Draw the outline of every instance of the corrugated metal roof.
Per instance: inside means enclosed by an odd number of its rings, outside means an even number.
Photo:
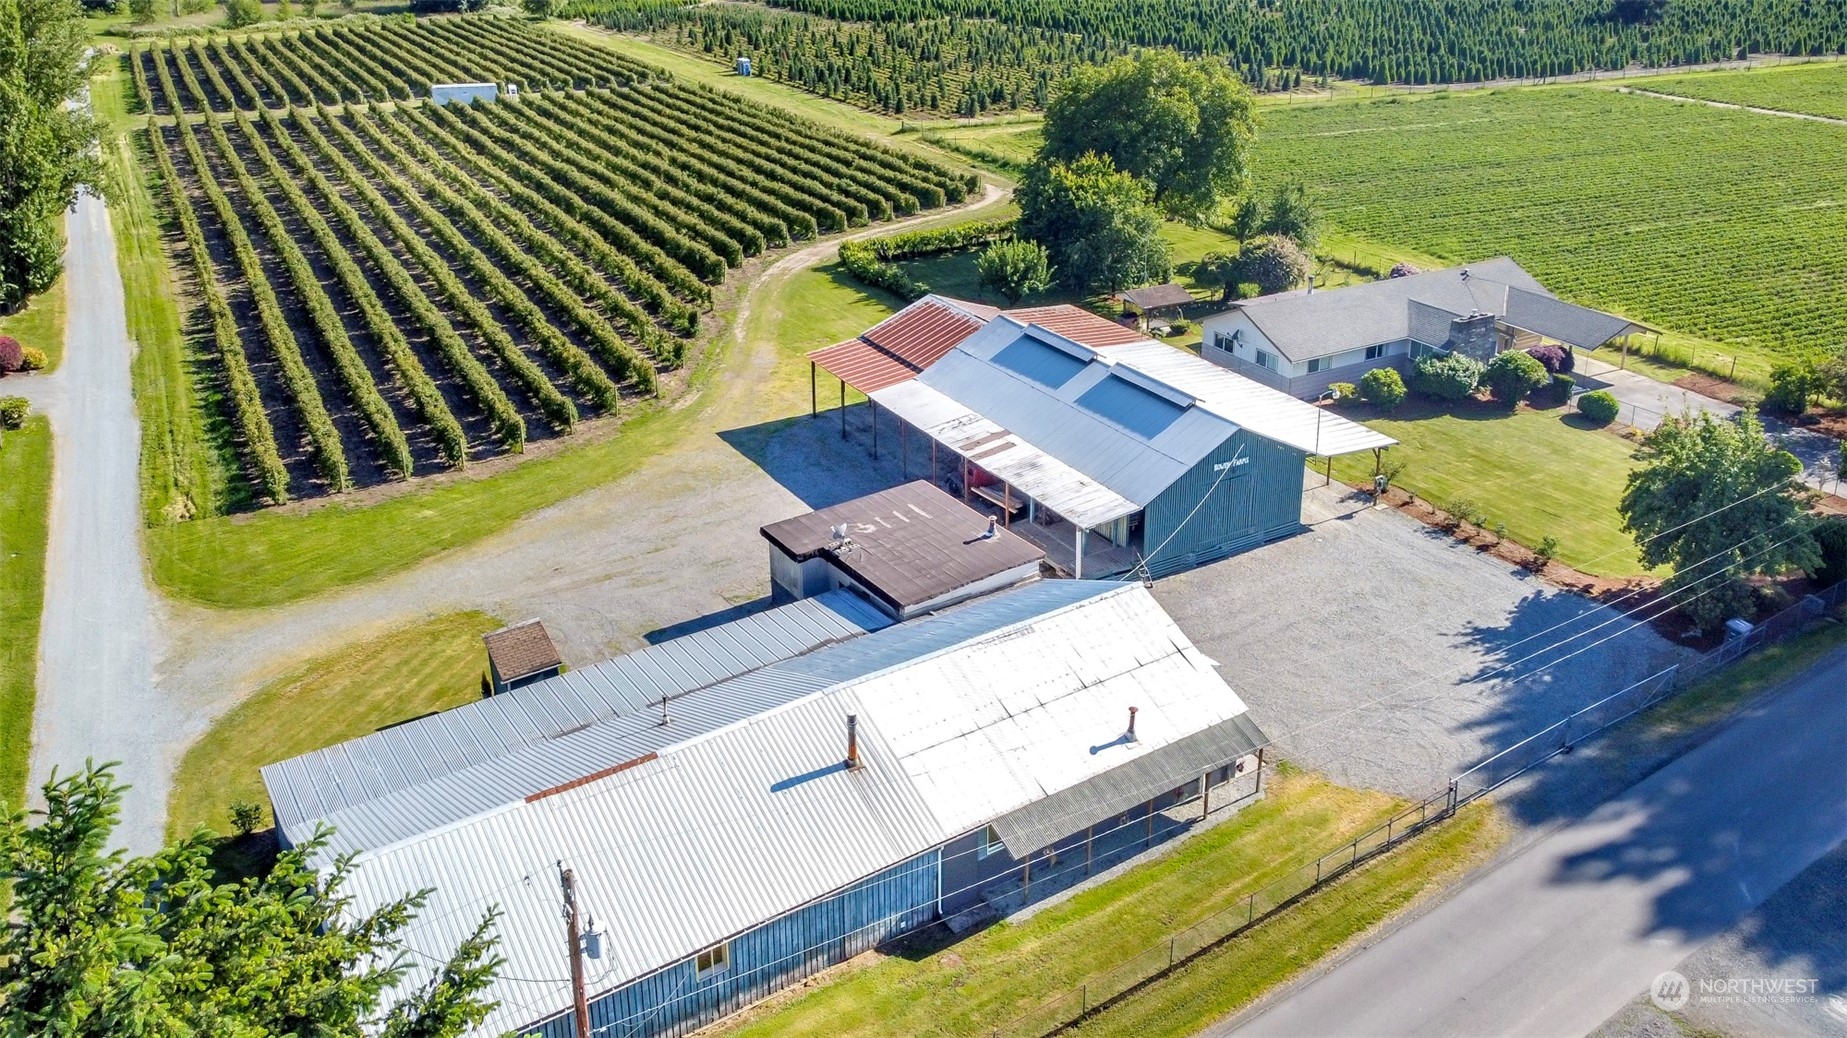
[[[1199,776],[1269,744],[1269,740],[1248,714],[1240,714],[1127,762],[1117,768],[1033,802],[991,822],[1006,847],[1017,858],[1047,846],[1098,820],[1119,814],[1175,787],[1177,776]]]
[[[913,302],[856,338],[808,353],[808,360],[866,395],[913,377],[966,338],[978,331],[997,310],[929,294]]]
[[[1118,347],[1109,352],[1110,359],[1194,396],[1200,405],[1256,435],[1312,454],[1337,455],[1390,446],[1398,441],[1365,426],[1220,367],[1188,352],[1150,340],[1140,344]]]
[[[918,370],[903,362],[878,347],[859,339],[854,339],[810,352],[807,356],[812,363],[862,393],[870,395],[878,390],[913,378]]]
[[[694,633],[500,695],[262,768],[279,828],[294,839],[303,839],[315,820],[558,737],[601,719],[650,709],[665,696],[678,695],[828,644],[886,627],[892,621],[868,603],[842,590],[791,604]]]
[[[1026,324],[1038,325],[1067,339],[1094,348],[1103,348],[1143,341],[1145,337],[1134,328],[1124,326],[1099,315],[1070,304],[1057,304],[1042,307],[1020,308],[1002,311],[1004,315]]]
[[[592,993],[607,990],[946,841],[1244,714],[1244,705],[1141,585],[1059,581],[1034,584],[791,659],[685,697],[685,708],[722,710],[740,684],[777,696],[795,684],[812,689],[767,709],[665,744],[634,766],[533,801],[520,800],[358,856],[348,887],[356,913],[417,888],[434,887],[430,903],[404,934],[418,964],[403,983],[418,984],[493,904],[505,912],[497,930],[506,964],[486,995],[502,1003],[482,1028],[491,1032],[530,1023],[569,1006],[555,863],[575,869],[581,906],[605,932],[603,959],[589,961]],[[862,769],[842,768],[845,716],[859,717]],[[1118,741],[1130,705],[1139,706],[1137,743]]]

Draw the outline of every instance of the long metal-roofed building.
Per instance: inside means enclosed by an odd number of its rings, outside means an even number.
[[[571,1035],[571,953],[561,919],[560,868],[569,868],[595,956],[583,959],[593,1034],[682,1035],[844,959],[932,921],[989,917],[1070,886],[1257,792],[1265,737],[1216,670],[1139,584],[1041,580],[898,624],[839,590],[263,770],[285,839],[298,841],[324,822],[340,826],[319,861],[356,851],[347,887],[355,913],[426,886],[435,892],[405,934],[414,966],[402,983],[419,984],[493,906],[505,964],[486,996],[500,1003],[480,1031]]]
[[[999,314],[914,376],[871,392],[870,402],[900,419],[900,468],[911,470],[908,430],[918,430],[929,443],[924,471],[1007,513],[1011,529],[1044,548],[1054,568],[1080,578],[1132,573],[1160,577],[1299,532],[1307,458],[1383,449],[1397,441],[1374,430],[1226,371],[1182,350],[1144,339],[1103,348],[1090,347],[1040,325]]]

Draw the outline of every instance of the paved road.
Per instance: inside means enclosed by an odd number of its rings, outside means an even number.
[[[124,761],[117,774],[132,784],[164,786],[138,720],[153,704],[151,599],[142,564],[138,474],[139,430],[130,381],[131,345],[126,334],[123,295],[108,215],[101,201],[85,195],[68,215],[66,358],[56,373],[27,383],[36,406],[49,416],[54,436],[54,464],[45,605],[39,647],[38,689],[31,771],[35,785],[55,767],[66,773],[90,758]],[[125,803],[122,835],[134,851],[154,847],[163,803],[131,794]]]
[[[1208,1030],[1207,1035],[1272,1036],[1578,1036],[1591,1031],[1710,937],[1722,932],[1847,836],[1847,650],[1836,650],[1789,686],[1707,742],[1584,818],[1537,842],[1444,902],[1246,1021],[1233,1020]]]

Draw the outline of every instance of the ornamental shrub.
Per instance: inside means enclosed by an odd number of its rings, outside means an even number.
[[[1771,370],[1771,388],[1762,402],[1767,410],[1799,416],[1807,410],[1812,399],[1825,393],[1828,388],[1828,380],[1810,357],[1777,363]]]
[[[1330,383],[1329,389],[1335,393],[1337,399],[1345,400],[1354,399],[1359,396],[1359,391],[1353,383],[1343,382]]]
[[[1380,367],[1367,372],[1360,380],[1359,389],[1362,398],[1382,411],[1391,411],[1401,404],[1407,395],[1404,380],[1396,369],[1389,367]]]
[[[1526,354],[1532,357],[1542,365],[1548,373],[1555,375],[1570,373],[1575,369],[1575,355],[1568,347],[1549,345],[1542,345],[1525,350]]]
[[[1440,354],[1428,354],[1418,359],[1414,365],[1410,388],[1419,393],[1443,402],[1456,402],[1467,398],[1474,392],[1480,382],[1484,369],[1481,363],[1462,353]]]
[[[17,339],[10,336],[0,335],[0,375],[8,374],[23,370],[23,348]]]
[[[48,359],[44,351],[34,347],[23,347],[22,352],[21,371],[34,371],[41,370],[47,366]]]
[[[1390,268],[1388,278],[1398,278],[1417,275],[1423,271],[1413,264],[1401,261],[1395,264]]]
[[[1529,397],[1537,406],[1561,406],[1569,402],[1576,381],[1568,374],[1554,374],[1548,383],[1532,391]]]
[[[1548,373],[1539,361],[1522,351],[1509,350],[1496,355],[1487,366],[1482,377],[1495,399],[1511,410],[1530,393],[1549,382]]]
[[[1609,391],[1598,390],[1582,395],[1578,400],[1578,410],[1586,418],[1598,425],[1606,425],[1615,420],[1620,410],[1620,403]]]
[[[23,397],[11,396],[9,397],[0,397],[0,428],[15,430],[23,428],[26,419],[30,412],[29,402]]]
[[[1818,590],[1828,588],[1847,580],[1847,518],[1832,517],[1817,524],[1812,531],[1812,536],[1817,547],[1819,562],[1808,574],[1814,587]]]

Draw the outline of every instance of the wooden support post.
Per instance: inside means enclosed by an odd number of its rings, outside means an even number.
[[[1145,848],[1152,846],[1152,841],[1154,833],[1154,826],[1155,810],[1154,801],[1150,800],[1146,806],[1147,813],[1146,820]]]
[[[1201,785],[1202,812],[1201,817],[1202,821],[1208,817],[1210,812],[1210,779],[1212,772],[1208,770],[1202,774]]]
[[[1262,786],[1262,777],[1265,758],[1265,752],[1266,748],[1260,748],[1258,752],[1258,758],[1256,782],[1254,792],[1261,792]]]
[[[900,439],[900,469],[901,481],[905,481],[908,477],[908,461],[906,424],[900,417],[899,421]]]
[[[875,401],[868,397],[867,402],[872,428],[872,454],[875,462],[878,458],[878,441],[877,430],[878,422]]]
[[[1331,482],[1332,454],[1326,457],[1326,468],[1324,476],[1324,487],[1328,486]]]
[[[575,894],[573,869],[566,868],[561,873],[560,878],[564,902],[567,936],[571,958],[571,978],[573,993],[573,1008],[576,1038],[590,1038],[589,1014],[586,993],[578,910]]]
[[[1023,873],[1023,904],[1030,901],[1031,868],[1032,860],[1029,854],[1024,862]]]
[[[811,417],[818,415],[818,397],[817,368],[815,363],[811,361],[810,367],[811,371]]]
[[[1003,480],[1004,496],[1003,517],[1003,527],[1010,529],[1011,519],[1011,491],[1010,484]]]
[[[1086,855],[1085,860],[1087,877],[1091,874],[1093,859],[1093,848],[1094,822],[1087,827],[1085,846]]]
[[[966,457],[960,457],[961,467],[962,498],[966,505],[970,499],[969,479],[970,467]]]
[[[840,382],[840,404],[839,408],[841,417],[841,436],[843,440],[847,437],[847,416],[845,400],[845,384],[843,378]]]

